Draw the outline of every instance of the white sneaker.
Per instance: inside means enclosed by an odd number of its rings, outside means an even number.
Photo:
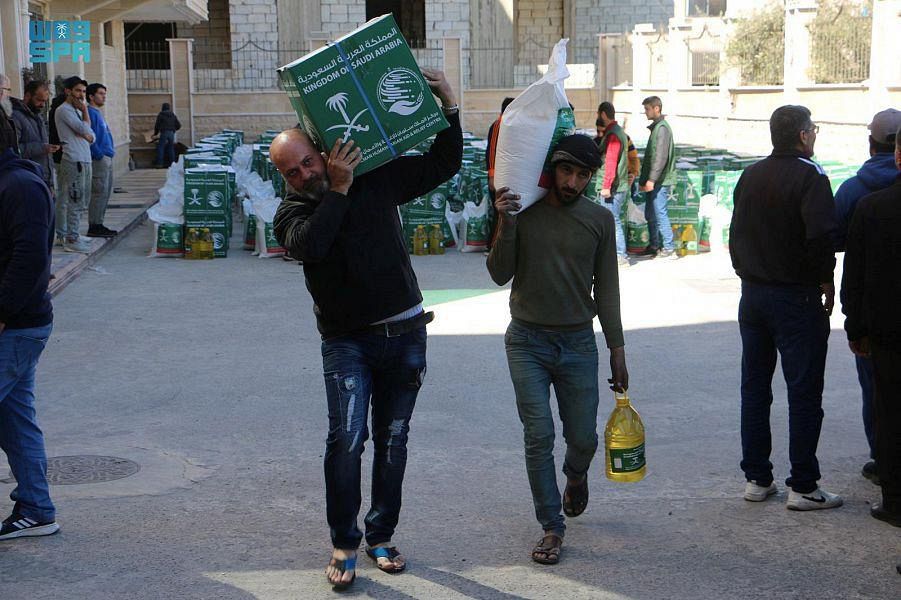
[[[63,248],[65,252],[90,254],[90,245],[81,239],[71,241],[67,240],[63,242]]]
[[[54,246],[61,247],[65,246],[65,238],[61,236],[56,236],[55,239]]]
[[[760,486],[754,481],[747,481],[744,494],[744,499],[753,502],[760,502],[765,501],[768,497],[777,493],[777,487],[774,481],[768,487]]]
[[[618,266],[621,267],[629,267],[630,265],[628,258],[621,256],[620,255],[617,259]]]
[[[786,509],[793,510],[805,511],[812,510],[827,509],[842,506],[843,500],[841,496],[827,492],[818,488],[810,493],[803,494],[790,490]]]

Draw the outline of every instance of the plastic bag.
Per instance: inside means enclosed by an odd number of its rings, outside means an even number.
[[[461,231],[460,236],[460,248],[461,252],[469,252],[486,251],[488,244],[490,232],[488,221],[488,202],[482,202],[477,205],[471,202],[466,202],[464,206],[460,227]]]
[[[273,192],[271,196],[252,198],[252,206],[256,221],[256,236],[255,245],[260,258],[280,257],[286,254],[286,250],[279,243],[274,234],[273,222],[275,214],[282,200],[275,196],[270,184],[268,189]]]
[[[649,243],[649,228],[643,210],[636,205],[631,198],[629,198],[626,218],[627,250],[628,253],[637,254],[644,252],[647,248]]]
[[[552,175],[549,171],[550,151],[560,139],[575,132],[575,120],[564,90],[564,80],[570,75],[566,65],[566,45],[569,39],[561,39],[555,46],[549,61],[547,73],[521,93],[507,108],[500,121],[495,163],[494,189],[506,187],[520,196],[521,211],[525,209],[544,197],[552,183]]]

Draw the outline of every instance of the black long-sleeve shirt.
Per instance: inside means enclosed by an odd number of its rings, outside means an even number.
[[[743,281],[777,285],[816,285],[833,282],[835,260],[831,236],[835,227],[835,207],[829,180],[820,166],[797,152],[775,152],[768,157],[744,170],[734,191],[734,208],[730,230],[730,251],[733,267]]]
[[[901,175],[892,186],[864,197],[859,202],[854,212],[848,234],[841,291],[842,311],[846,315],[845,328],[849,340],[854,341],[869,336],[881,344],[901,351],[901,311],[897,310],[901,302]]]
[[[359,329],[412,308],[423,300],[411,264],[396,207],[429,192],[454,175],[461,166],[463,145],[459,114],[447,117],[450,127],[438,134],[429,152],[420,156],[401,157],[354,180],[346,196],[330,190],[319,200],[290,192],[275,214],[274,228],[276,237],[292,256],[302,260],[307,286],[313,298],[319,331],[326,337]]]
[[[39,165],[31,161],[18,158],[10,148],[0,155],[0,320],[7,329],[20,329],[45,326],[53,321],[52,307],[48,289],[55,220],[53,203],[48,189],[42,178]]]

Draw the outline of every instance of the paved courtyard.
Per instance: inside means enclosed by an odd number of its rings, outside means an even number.
[[[346,595],[364,598],[445,599],[866,598],[901,599],[901,534],[867,514],[879,490],[858,474],[866,455],[856,375],[836,311],[827,368],[824,423],[819,454],[825,488],[845,496],[845,507],[813,514],[786,511],[783,480],[787,475],[787,413],[783,383],[777,374],[772,422],[778,496],[760,505],[741,500],[738,393],[740,346],[735,318],[739,287],[724,253],[637,264],[621,272],[631,397],[647,428],[648,477],[638,484],[617,484],[604,479],[601,460],[591,468],[591,500],[585,515],[570,521],[561,564],[552,568],[531,563],[528,552],[538,537],[523,461],[522,438],[503,351],[503,332],[508,321],[507,290],[491,284],[482,255],[451,252],[444,256],[413,258],[421,286],[438,319],[430,326],[428,375],[413,416],[403,513],[396,541],[410,562],[407,574],[384,575],[362,557],[356,584]],[[134,462],[138,472],[112,481],[79,484],[80,471],[52,489],[62,530],[57,536],[0,543],[0,596],[3,600],[72,599],[310,599],[335,597],[322,574],[329,550],[322,471],[326,416],[318,337],[300,268],[277,259],[263,260],[234,249],[228,259],[205,262],[146,258],[153,226],[140,226],[55,298],[56,326],[38,371],[38,409],[51,457],[106,456]],[[0,461],[0,509],[8,512],[11,483]],[[612,395],[603,395],[599,420],[602,425],[613,404]],[[136,470],[129,462],[115,462],[112,477]],[[369,451],[364,456],[364,486],[368,487]],[[84,473],[97,475],[96,464],[86,463]]]

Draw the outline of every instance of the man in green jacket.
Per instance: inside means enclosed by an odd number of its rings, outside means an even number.
[[[671,187],[675,182],[674,159],[674,142],[671,128],[662,113],[662,100],[656,96],[650,96],[643,101],[645,116],[652,122],[648,127],[650,134],[642,165],[639,181],[640,190],[645,192],[645,215],[649,230],[650,242],[647,254],[665,257],[674,255],[674,244],[672,230],[667,211],[667,204],[671,194]]]

